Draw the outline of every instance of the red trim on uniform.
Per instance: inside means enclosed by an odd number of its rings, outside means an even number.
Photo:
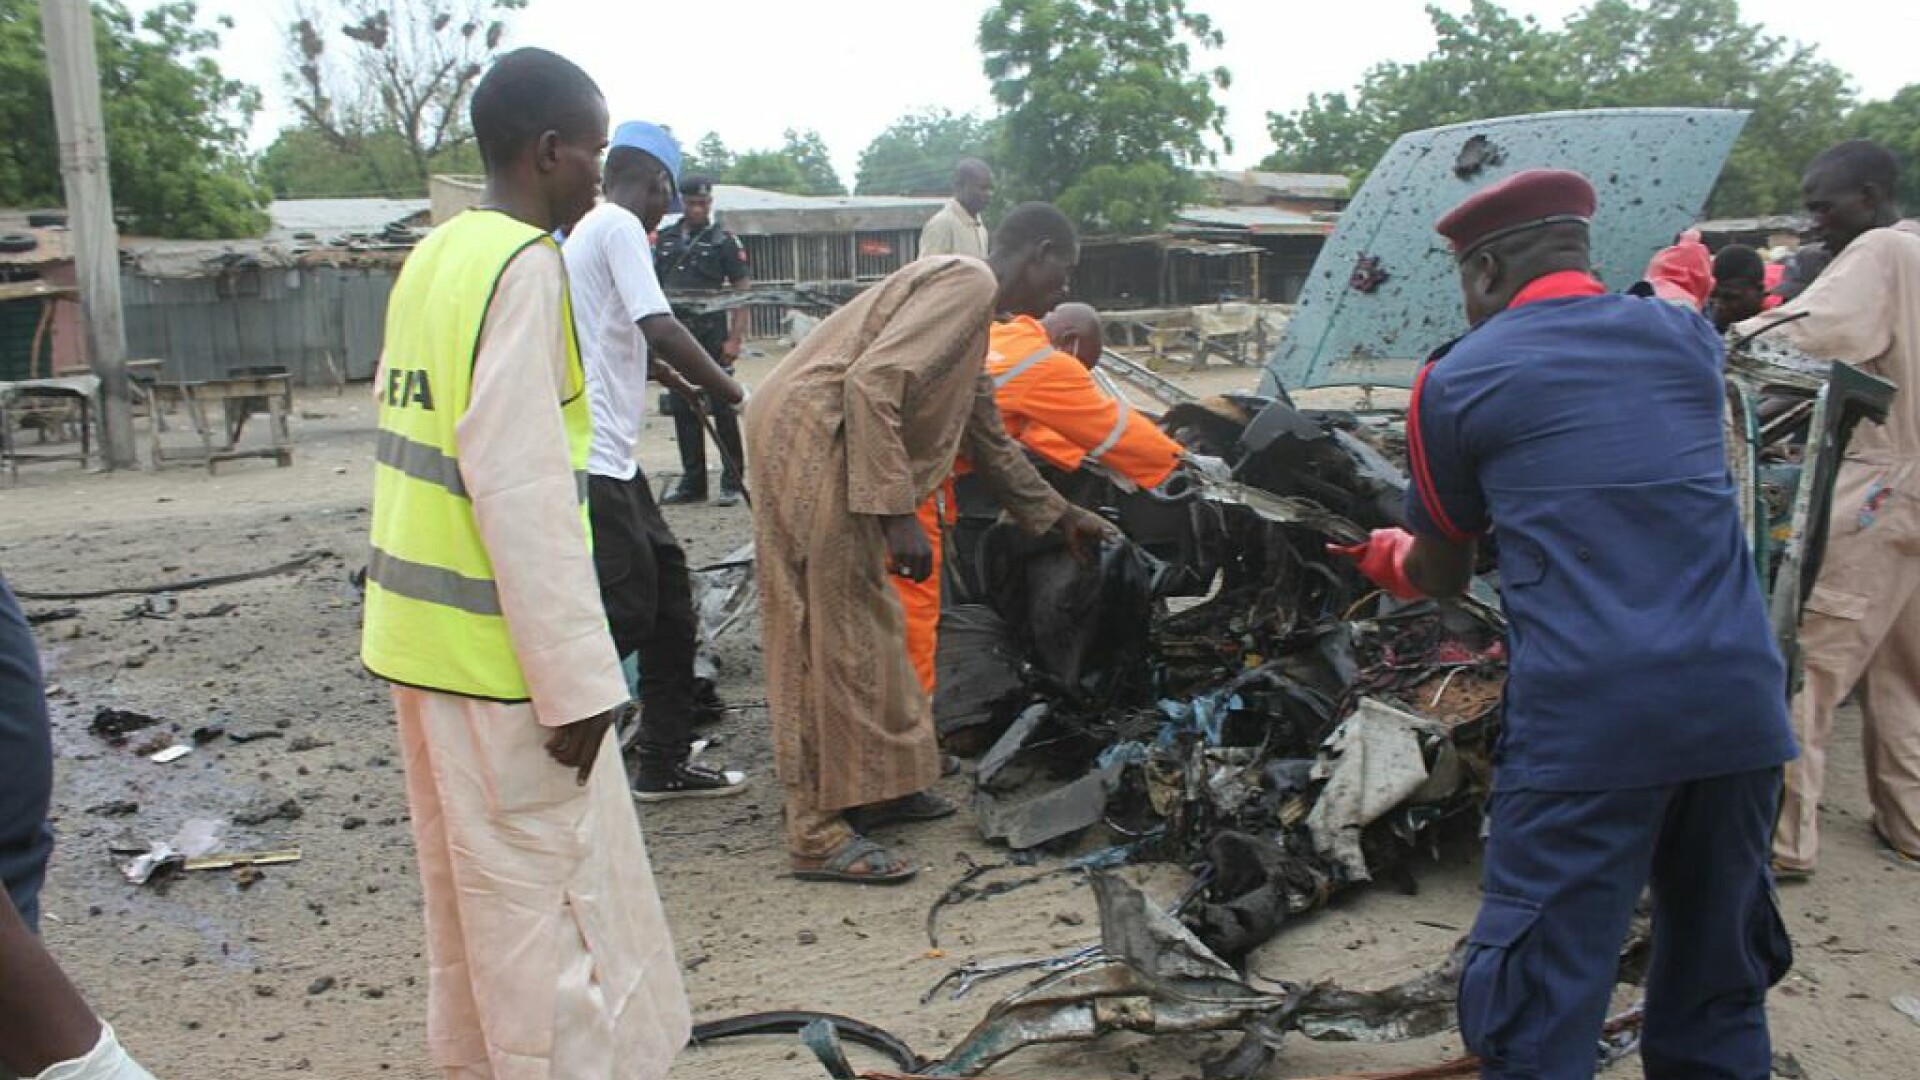
[[[1547,300],[1604,295],[1607,291],[1604,285],[1587,272],[1570,270],[1548,274],[1534,280],[1520,290],[1508,304],[1508,309],[1516,308],[1529,303]]]
[[[1445,538],[1456,544],[1466,544],[1472,537],[1454,524],[1438,497],[1431,475],[1420,427],[1420,403],[1425,380],[1435,364],[1431,361],[1422,367],[1413,383],[1407,416],[1407,428],[1409,457],[1418,494],[1424,507]]]

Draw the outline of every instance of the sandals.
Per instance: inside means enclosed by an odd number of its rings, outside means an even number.
[[[792,876],[800,881],[885,885],[897,885],[913,879],[919,868],[899,860],[887,849],[863,836],[855,835],[816,868],[793,868]],[[866,869],[854,869],[863,863]]]
[[[1793,866],[1785,863],[1776,857],[1771,860],[1770,867],[1775,884],[1780,885],[1802,884],[1810,881],[1814,873],[1813,869]]]
[[[918,793],[850,810],[845,814],[849,822],[857,831],[864,833],[893,824],[938,820],[957,814],[959,807],[955,803],[931,792]]]

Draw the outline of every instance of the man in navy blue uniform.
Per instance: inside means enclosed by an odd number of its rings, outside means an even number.
[[[4,577],[0,577],[0,881],[28,926],[38,929],[39,897],[54,837],[47,820],[52,774],[50,731],[39,657],[27,622]]]
[[[1437,223],[1456,254],[1471,330],[1431,359],[1415,383],[1408,417],[1411,530],[1380,530],[1348,553],[1373,581],[1400,597],[1459,595],[1472,575],[1478,537],[1495,533],[1511,657],[1501,740],[1496,750],[1482,906],[1471,932],[1459,1000],[1461,1032],[1489,1078],[1590,1078],[1625,933],[1641,891],[1651,884],[1654,934],[1642,1055],[1648,1078],[1764,1080],[1772,1066],[1764,996],[1790,965],[1790,948],[1774,902],[1767,857],[1784,764],[1796,753],[1786,715],[1786,672],[1771,640],[1723,449],[1722,347],[1699,313],[1635,296],[1609,295],[1591,274],[1588,231],[1596,193],[1578,173],[1532,169],[1482,190]]]

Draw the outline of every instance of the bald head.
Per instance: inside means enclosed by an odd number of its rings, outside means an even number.
[[[992,170],[985,162],[975,158],[966,158],[957,163],[954,171],[952,185],[953,197],[971,214],[977,218],[991,201],[994,189],[994,178]]]
[[[1089,371],[1096,366],[1104,350],[1103,331],[1098,313],[1091,305],[1079,302],[1069,302],[1057,306],[1041,320],[1051,342],[1056,349],[1074,355]]]

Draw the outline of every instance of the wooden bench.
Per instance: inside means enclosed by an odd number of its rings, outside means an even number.
[[[291,466],[292,446],[289,424],[292,400],[291,375],[283,374],[243,374],[221,379],[172,382],[157,380],[150,385],[150,432],[153,464],[157,468],[170,461],[203,461],[211,475],[219,462],[256,457],[272,457],[280,468]],[[200,440],[199,447],[169,447],[162,445],[160,414],[171,407],[183,408]],[[269,417],[267,445],[241,449],[238,444],[248,416],[264,411]]]

